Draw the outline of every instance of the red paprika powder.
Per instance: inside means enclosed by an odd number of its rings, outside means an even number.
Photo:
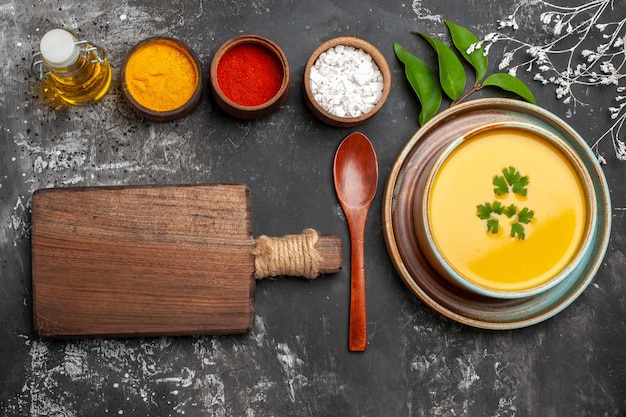
[[[245,43],[235,46],[226,52],[219,62],[217,68],[217,80],[220,88],[225,96],[237,104],[248,106],[256,106],[265,103],[273,98],[278,92],[281,86],[284,75],[280,60],[269,50],[261,45],[250,43]]]

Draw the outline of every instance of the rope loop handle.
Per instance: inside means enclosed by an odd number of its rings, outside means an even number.
[[[319,275],[322,258],[315,247],[319,237],[318,233],[314,229],[308,228],[298,235],[288,235],[278,238],[263,235],[256,239],[256,247],[254,251],[255,259],[255,278],[258,280],[270,277],[283,276],[300,276],[310,279],[314,279]]]

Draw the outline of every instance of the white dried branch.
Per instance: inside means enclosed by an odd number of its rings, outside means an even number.
[[[594,0],[585,2],[578,6],[561,6],[542,0],[532,0],[532,7],[539,7],[539,20],[547,35],[545,42],[537,44],[519,39],[513,34],[503,32],[513,32],[520,29],[520,23],[524,19],[518,18],[522,7],[530,3],[522,0],[510,15],[498,22],[498,31],[489,34],[481,41],[486,55],[495,43],[504,43],[506,48],[497,67],[514,75],[522,68],[529,72],[534,72],[533,79],[544,85],[553,86],[557,99],[570,106],[588,105],[576,94],[589,87],[615,86],[616,94],[611,100],[617,103],[608,107],[612,125],[591,146],[601,162],[605,160],[600,155],[598,149],[600,142],[606,138],[610,138],[617,158],[626,162],[626,147],[624,139],[626,132],[626,101],[625,91],[626,73],[626,17],[623,9],[614,7],[614,0]],[[600,39],[599,44],[589,47],[590,39]]]

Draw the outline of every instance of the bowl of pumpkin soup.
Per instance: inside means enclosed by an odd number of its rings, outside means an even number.
[[[561,118],[538,106],[512,99],[486,98],[455,105],[439,113],[415,132],[402,148],[390,170],[383,194],[382,225],[387,250],[400,278],[421,301],[449,319],[478,328],[505,330],[530,326],[555,316],[578,298],[590,283],[601,265],[608,246],[611,229],[611,205],[608,184],[597,158],[585,140]]]
[[[566,142],[549,131],[525,122],[510,121],[487,123],[470,130],[451,142],[432,160],[430,170],[419,182],[421,192],[416,194],[413,205],[414,227],[419,244],[427,259],[442,277],[467,290],[481,295],[500,298],[518,298],[530,296],[549,289],[565,279],[586,255],[595,227],[590,215],[595,212],[596,200],[588,191],[594,187],[592,181],[579,158]]]

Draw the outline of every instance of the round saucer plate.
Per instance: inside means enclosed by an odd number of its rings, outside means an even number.
[[[526,327],[543,321],[557,314],[573,302],[589,284],[602,263],[609,241],[611,225],[610,200],[607,182],[597,161],[589,147],[575,131],[555,115],[537,106],[517,100],[507,99],[478,99],[448,109],[440,113],[416,132],[401,151],[390,173],[383,196],[383,231],[388,251],[396,269],[405,283],[423,302],[443,315],[458,322],[480,328],[502,330]],[[515,124],[526,123],[545,129],[563,139],[582,160],[592,179],[598,209],[594,220],[597,226],[592,237],[594,243],[587,260],[580,268],[576,268],[561,283],[540,294],[520,299],[499,299],[472,294],[455,286],[439,276],[426,260],[417,242],[414,231],[412,213],[412,204],[418,178],[422,175],[428,158],[460,136],[483,125],[508,122]]]

